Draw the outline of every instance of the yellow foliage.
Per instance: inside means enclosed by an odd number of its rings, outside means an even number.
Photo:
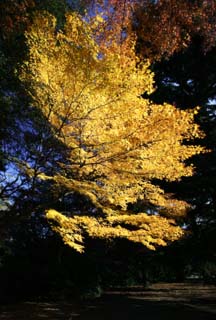
[[[152,183],[153,179],[177,180],[193,173],[193,167],[184,162],[193,155],[203,151],[201,147],[182,143],[186,140],[190,140],[201,136],[198,126],[194,122],[194,115],[198,110],[182,111],[169,104],[156,105],[140,97],[144,92],[151,93],[153,89],[153,75],[149,68],[149,62],[141,63],[136,56],[133,42],[127,51],[119,49],[117,44],[99,46],[95,38],[95,21],[87,22],[75,13],[67,15],[64,31],[56,31],[55,19],[47,13],[36,16],[33,24],[26,34],[26,38],[29,49],[29,60],[23,65],[21,78],[23,82],[28,84],[35,108],[39,108],[52,126],[55,137],[64,143],[68,150],[66,162],[62,164],[62,171],[51,178],[42,174],[37,177],[43,179],[52,179],[58,185],[85,196],[97,210],[100,219],[84,211],[81,216],[76,215],[69,218],[53,210],[47,211],[47,218],[51,221],[55,220],[58,225],[53,227],[62,237],[64,242],[81,252],[84,248],[84,235],[104,238],[123,237],[143,244],[151,249],[177,239],[184,233],[172,220],[158,216],[149,216],[143,213],[136,215],[127,213],[128,204],[143,199],[161,208],[177,217],[179,204],[181,216],[187,206],[184,202],[170,202],[163,191]],[[99,15],[96,19],[97,25],[104,22]],[[138,229],[131,232],[127,225],[132,225]],[[126,212],[121,215],[119,208]]]
[[[93,217],[82,216],[66,217],[54,210],[48,210],[46,215],[50,222],[58,223],[58,226],[53,226],[53,229],[61,235],[64,242],[79,252],[83,252],[85,247],[84,244],[84,239],[86,235],[93,238],[111,239],[116,238],[124,238],[134,242],[142,243],[149,249],[154,250],[158,246],[165,246],[168,241],[175,241],[184,234],[181,228],[174,225],[174,220],[163,218],[159,216],[150,216],[144,213],[128,215],[128,214],[112,216],[97,219]],[[130,231],[126,226],[133,226],[137,230]]]

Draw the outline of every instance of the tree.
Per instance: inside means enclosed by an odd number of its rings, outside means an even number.
[[[48,172],[52,169],[56,168],[56,161],[60,156],[59,151],[61,147],[52,136],[50,132],[49,124],[44,120],[40,110],[36,110],[31,107],[31,102],[22,85],[18,77],[18,67],[22,62],[26,54],[26,47],[24,39],[24,31],[30,25],[34,10],[39,9],[48,8],[49,1],[43,1],[43,4],[38,1],[25,0],[19,1],[6,0],[0,2],[0,9],[2,18],[0,22],[0,98],[1,109],[0,130],[0,196],[1,200],[0,209],[0,227],[1,233],[0,240],[9,243],[8,239],[17,239],[15,229],[23,227],[27,230],[28,221],[32,215],[36,214],[40,215],[48,200],[40,195],[46,190],[48,183],[38,185],[36,182],[37,171],[42,168]],[[23,163],[30,162],[34,172],[30,178],[26,173],[26,169]],[[62,0],[62,10],[58,9],[58,24],[65,12]],[[55,1],[56,6],[50,6],[50,11],[56,13],[57,9],[57,2]],[[51,202],[55,201],[53,197]],[[52,144],[55,148],[51,148]],[[52,196],[52,192],[48,195]]]
[[[137,49],[141,56],[148,57],[153,61],[172,56],[176,52],[183,50],[188,47],[197,35],[203,39],[203,50],[206,52],[214,46],[216,29],[215,28],[216,16],[215,14],[216,4],[215,0],[196,0],[192,1],[182,0],[178,1],[174,0],[160,0],[158,1],[144,0],[139,2],[133,15],[133,26],[137,36]]]
[[[215,263],[215,249],[209,244],[214,242],[213,236],[215,232],[216,223],[215,174],[215,138],[215,107],[214,100],[216,96],[215,83],[215,52],[216,48],[215,37],[215,1],[156,1],[158,2],[147,9],[143,7],[143,12],[138,10],[136,14],[139,22],[136,26],[138,41],[137,48],[143,58],[150,57],[153,62],[152,69],[155,74],[155,82],[157,89],[150,97],[155,103],[160,103],[165,100],[181,109],[192,108],[199,105],[201,109],[195,118],[205,133],[205,138],[201,144],[212,151],[207,154],[202,154],[192,158],[196,168],[196,174],[192,177],[183,178],[181,183],[175,183],[170,185],[161,184],[167,190],[174,190],[178,197],[185,200],[191,204],[191,209],[185,221],[191,235],[187,241],[182,243],[182,251],[188,250],[194,270],[198,270],[198,264]],[[163,23],[158,25],[158,21],[164,17]],[[182,39],[187,35],[186,42]],[[183,4],[185,9],[181,10]],[[148,42],[148,38],[153,40]],[[173,43],[177,45],[172,47]]]
[[[16,1],[10,0],[6,0],[0,3],[0,9],[2,20],[1,18],[0,27],[0,37],[4,39],[8,39],[16,33],[17,35],[29,22],[29,12],[35,5],[34,0],[23,0],[19,1],[15,0]]]
[[[186,222],[193,235],[193,246],[191,251],[191,255],[202,256],[205,260],[208,251],[203,248],[204,243],[211,242],[212,236],[215,232],[216,221],[215,176],[216,167],[215,166],[215,142],[216,138],[215,131],[215,104],[210,101],[214,101],[216,95],[215,86],[215,47],[205,53],[202,48],[203,44],[200,38],[196,38],[187,49],[174,55],[167,60],[162,60],[154,65],[156,85],[158,89],[152,94],[151,99],[159,104],[165,97],[170,103],[173,102],[178,108],[193,107],[200,104],[200,110],[196,118],[202,129],[205,133],[205,138],[202,142],[202,145],[209,149],[211,152],[194,157],[193,161],[196,167],[196,174],[192,177],[184,178],[181,183],[165,187],[168,189],[171,188],[177,193],[179,198],[184,199],[192,205],[192,209],[188,214]],[[208,255],[209,259],[213,259],[214,253],[212,246],[208,245],[213,251]],[[189,247],[186,242],[187,248]]]
[[[144,0],[140,1],[134,0],[124,0],[120,2],[117,0],[82,0],[88,10],[90,10],[92,15],[102,11],[106,18],[103,27],[103,31],[108,34],[110,38],[118,36],[124,37],[134,31],[137,39],[136,44],[136,49],[140,56],[150,59],[153,62],[162,58],[168,58],[175,53],[185,49],[190,45],[194,38],[198,35],[203,39],[203,50],[206,52],[214,46],[215,36],[215,25],[216,17],[215,13],[216,5],[215,0],[191,0],[193,1],[182,0],[178,1],[174,0],[158,0],[160,1]]]
[[[182,215],[188,206],[184,203],[168,197],[153,181],[157,179],[165,179],[169,181],[179,180],[182,176],[190,176],[193,171],[192,165],[186,165],[185,161],[193,155],[203,151],[201,147],[182,142],[200,137],[201,133],[193,118],[197,110],[181,111],[168,104],[156,105],[147,99],[140,98],[143,92],[151,93],[153,89],[153,75],[150,71],[148,62],[142,63],[135,54],[135,43],[132,36],[127,38],[127,46],[121,45],[118,39],[97,44],[98,31],[103,24],[103,18],[98,15],[92,20],[83,19],[77,14],[73,13],[66,15],[66,22],[63,30],[57,31],[55,18],[48,13],[35,15],[33,24],[26,34],[27,44],[29,48],[29,58],[22,67],[21,78],[32,98],[34,107],[40,110],[51,126],[52,133],[65,147],[65,160],[59,164],[61,168],[52,175],[48,175],[42,170],[37,175],[37,179],[53,181],[56,190],[64,189],[66,194],[70,196],[71,202],[78,197],[85,200],[82,207],[73,204],[69,211],[61,213],[52,208],[47,211],[47,217],[53,225],[53,229],[62,236],[64,242],[78,251],[83,252],[85,237],[91,237],[112,239],[118,237],[141,243],[151,249],[182,237],[183,230],[175,224],[174,218]],[[137,214],[130,213],[128,209],[131,203],[135,203],[140,199],[150,203],[163,212],[164,217],[158,214],[149,215],[141,212]],[[26,163],[27,171],[30,177],[33,171],[30,163]]]

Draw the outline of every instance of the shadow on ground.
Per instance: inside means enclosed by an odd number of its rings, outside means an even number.
[[[42,319],[53,320],[116,320],[165,320],[169,319],[182,320],[216,320],[216,286],[207,286],[191,284],[158,284],[152,286],[145,290],[141,287],[123,288],[117,288],[111,291],[107,291],[101,298],[91,301],[87,301],[78,303],[72,302],[42,302],[30,301],[12,305],[0,306],[0,320],[38,320]]]

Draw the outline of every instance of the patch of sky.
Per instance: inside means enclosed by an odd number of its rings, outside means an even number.
[[[169,77],[165,77],[162,82],[165,86],[170,86],[171,85],[175,87],[179,87],[180,85],[180,84],[174,81],[173,80],[173,79]]]
[[[194,85],[194,81],[192,79],[188,79],[190,80],[187,80],[187,85],[189,86],[193,86]]]
[[[208,101],[207,108],[208,114],[212,121],[215,121],[216,119],[216,99],[209,99]]]
[[[209,100],[208,98],[208,104],[209,106],[213,105],[216,106],[216,99],[214,99],[210,98]]]
[[[24,189],[28,189],[28,185],[26,180],[20,175],[20,172],[16,165],[10,163],[4,172],[0,172],[0,189],[1,197],[0,210],[7,210],[14,203],[14,199],[19,192],[20,188]]]

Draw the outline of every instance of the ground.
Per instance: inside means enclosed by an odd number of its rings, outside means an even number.
[[[53,320],[119,320],[165,320],[169,319],[182,320],[216,320],[216,286],[210,285],[178,283],[180,284],[157,284],[151,285],[147,290],[141,287],[117,288],[104,292],[102,297],[94,300],[82,301],[77,302],[73,301],[30,301],[14,304],[2,305],[0,308],[0,320],[38,320],[42,319]]]

